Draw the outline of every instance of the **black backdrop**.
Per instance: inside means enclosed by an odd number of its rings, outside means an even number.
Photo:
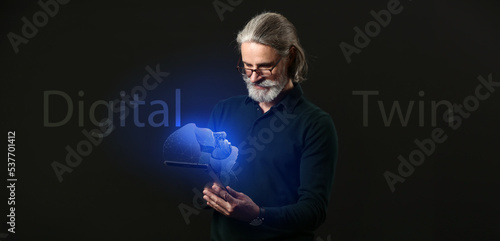
[[[200,173],[176,168],[165,168],[162,164],[162,144],[166,137],[181,125],[193,122],[200,126],[205,126],[212,108],[219,100],[247,92],[234,67],[238,58],[234,41],[236,33],[253,16],[265,10],[282,13],[296,26],[310,62],[309,79],[302,85],[307,98],[332,115],[338,131],[340,152],[334,187],[326,222],[316,231],[316,240],[494,240],[500,238],[496,230],[500,214],[498,188],[500,113],[499,108],[499,9],[497,1],[426,1],[422,0],[332,1],[251,1],[247,0],[191,1],[41,1],[56,4],[44,11],[37,1],[1,1],[1,70],[3,117],[1,121],[4,135],[15,130],[15,181],[4,182],[6,186],[15,182],[15,205],[8,205],[10,188],[3,188],[1,240],[208,240],[211,211],[198,210],[195,200],[205,181]],[[98,128],[89,120],[89,108],[97,101],[119,100],[121,91],[127,94],[138,93],[145,101],[138,118],[146,126],[138,127],[129,114],[125,126],[119,126],[118,113],[114,114],[115,129],[94,146],[83,133]],[[53,95],[44,104],[44,93],[63,91],[73,102],[73,112],[69,121],[57,128],[44,125],[44,110],[52,122],[60,121],[67,115],[69,107],[60,95]],[[160,108],[154,100],[162,100],[168,107],[168,126],[155,127],[147,122],[148,115]],[[433,110],[433,103],[461,104],[463,111],[453,120],[442,118],[447,109],[444,104]],[[11,208],[15,208],[15,234],[8,231]],[[389,22],[385,14],[378,24],[373,15],[386,13],[388,8],[393,11]],[[341,48],[342,43],[352,46],[349,63]],[[140,92],[144,77],[149,85],[157,84],[153,89]],[[96,115],[103,119],[106,113],[101,104],[96,109]],[[80,158],[71,155],[67,163],[68,150],[80,150]],[[79,104],[83,104],[83,124],[79,125]],[[148,67],[161,75],[148,77]],[[356,33],[355,26],[366,34],[365,26],[371,36]],[[429,144],[433,136],[442,143]],[[394,181],[393,192],[386,178]],[[59,180],[53,165],[62,173]],[[190,216],[184,219],[181,209]]]

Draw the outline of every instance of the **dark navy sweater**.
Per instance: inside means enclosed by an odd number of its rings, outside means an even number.
[[[264,114],[258,104],[247,96],[237,96],[219,102],[213,110],[208,127],[214,131],[225,131],[230,142],[239,149],[239,155],[233,170],[235,174],[232,178],[223,177],[223,182],[237,191],[245,193],[258,205],[266,210],[262,225],[256,227],[244,222],[229,218],[214,211],[211,227],[211,239],[216,241],[253,240],[313,240],[314,236],[313,231],[324,222],[331,192],[338,149],[336,130],[330,116],[304,98],[300,84],[294,84],[294,88],[290,90],[282,100]]]

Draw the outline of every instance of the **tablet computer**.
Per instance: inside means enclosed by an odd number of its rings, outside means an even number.
[[[164,161],[164,165],[169,166],[190,168],[201,169],[207,172],[208,174],[212,179],[212,180],[225,190],[227,191],[224,184],[220,181],[220,179],[218,175],[213,169],[210,164],[198,163],[180,162],[174,161],[170,161],[166,160],[168,161]]]

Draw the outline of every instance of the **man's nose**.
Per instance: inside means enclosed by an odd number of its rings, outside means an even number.
[[[253,71],[250,77],[251,82],[254,83],[260,81],[262,78],[263,77],[256,72],[258,71]]]

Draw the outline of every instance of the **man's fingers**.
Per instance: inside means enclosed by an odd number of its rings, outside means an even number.
[[[215,205],[221,208],[221,209],[225,209],[223,213],[228,214],[227,210],[231,209],[231,205],[225,200],[222,198],[227,198],[232,197],[224,191],[223,192],[219,192],[219,194],[216,194],[209,191],[204,191],[205,196],[203,198],[208,201],[206,202],[211,202]],[[224,196],[221,197],[218,195],[223,194],[222,195]]]
[[[207,201],[207,205],[208,205],[213,208],[213,209],[226,216],[228,216],[228,213],[226,211],[216,204],[210,201]]]
[[[215,200],[210,197],[211,196],[206,195],[203,197],[207,202],[207,204],[219,212],[227,216],[229,215],[229,212],[224,208],[220,205],[218,204],[221,203],[221,205],[224,201],[219,198],[218,198]]]
[[[235,197],[239,197],[242,193],[238,192],[231,188],[232,187],[227,186],[226,188],[231,196]]]
[[[223,190],[222,189],[219,184],[218,185],[215,181],[212,186],[213,190],[214,189],[218,188],[219,190]]]
[[[219,197],[223,198],[224,200],[228,200],[228,197],[231,196],[227,191],[222,189],[220,186],[216,185],[217,186],[214,186],[215,191],[217,192]]]
[[[230,194],[226,192],[225,193],[224,199],[229,203],[235,203],[237,199],[235,198]]]
[[[219,199],[220,199],[216,191],[214,194],[214,191],[216,190],[211,191],[213,190],[204,190],[203,193],[204,193],[206,197],[207,196],[209,200],[206,201],[211,201],[216,202],[218,198]]]
[[[221,192],[222,191],[223,191],[225,190],[221,188],[218,184],[214,183],[213,184],[211,188],[215,194],[222,197]]]

